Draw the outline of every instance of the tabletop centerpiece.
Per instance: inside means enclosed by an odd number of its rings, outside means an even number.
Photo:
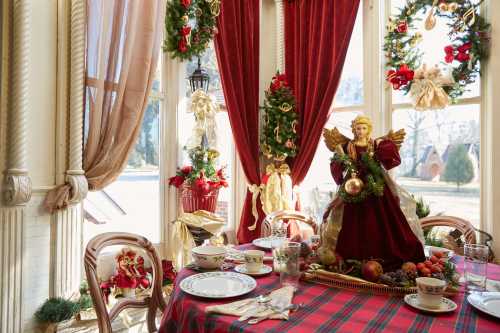
[[[415,292],[415,279],[420,276],[432,277],[448,281],[449,292],[455,292],[458,280],[454,264],[443,258],[444,254],[438,252],[427,260],[424,254],[424,238],[416,213],[416,203],[412,196],[394,182],[386,172],[400,163],[399,148],[404,140],[405,130],[391,131],[386,135],[375,139],[371,139],[372,123],[367,116],[358,116],[352,122],[353,139],[347,138],[335,128],[331,130],[325,129],[324,136],[327,147],[334,153],[330,167],[333,178],[339,186],[337,194],[327,209],[324,218],[318,255],[319,263],[310,266],[311,270],[304,275],[308,279],[340,287],[365,290],[390,294],[403,294]]]

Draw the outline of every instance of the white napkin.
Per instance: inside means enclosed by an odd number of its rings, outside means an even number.
[[[275,306],[279,308],[283,308],[291,304],[295,288],[291,286],[286,286],[279,289],[275,290],[269,294],[270,301],[265,303],[258,303],[256,298],[245,299],[230,303],[210,306],[206,307],[205,312],[210,313],[217,313],[235,316],[245,316],[257,318],[263,317],[267,317],[270,319],[277,319],[288,320],[289,310],[284,311],[280,313],[276,313],[270,306]]]

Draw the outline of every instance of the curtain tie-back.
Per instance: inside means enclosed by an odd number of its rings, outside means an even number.
[[[264,186],[260,185],[252,184],[253,185],[248,185],[248,189],[252,194],[252,214],[254,218],[254,222],[250,227],[249,225],[248,230],[252,231],[256,229],[256,227],[258,219],[257,200],[258,196],[261,192]]]

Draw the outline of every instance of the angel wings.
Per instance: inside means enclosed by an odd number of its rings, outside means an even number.
[[[336,128],[330,129],[324,128],[323,133],[324,139],[328,149],[333,152],[338,151],[337,147],[346,144],[350,139],[345,136]],[[403,128],[395,132],[391,129],[386,135],[376,139],[375,141],[383,140],[385,139],[392,140],[396,145],[399,150],[403,142],[406,134]]]

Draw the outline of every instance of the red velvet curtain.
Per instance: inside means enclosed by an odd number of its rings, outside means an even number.
[[[339,83],[346,54],[349,44],[359,5],[360,0],[294,0],[284,1],[285,49],[285,72],[297,98],[297,108],[299,115],[298,138],[299,153],[294,159],[291,166],[293,183],[298,185],[303,181],[309,169],[317,148],[324,127],[329,117],[332,103]]]
[[[218,20],[218,32],[215,37],[215,47],[225,100],[236,148],[242,163],[243,169],[249,184],[260,185],[259,156],[259,38],[260,0],[222,0]],[[254,223],[254,217],[252,213],[252,195],[248,190],[237,234],[239,243],[247,243],[260,236],[260,223],[264,215],[260,206],[260,200],[257,200],[259,217],[256,229],[252,231],[247,228]]]

